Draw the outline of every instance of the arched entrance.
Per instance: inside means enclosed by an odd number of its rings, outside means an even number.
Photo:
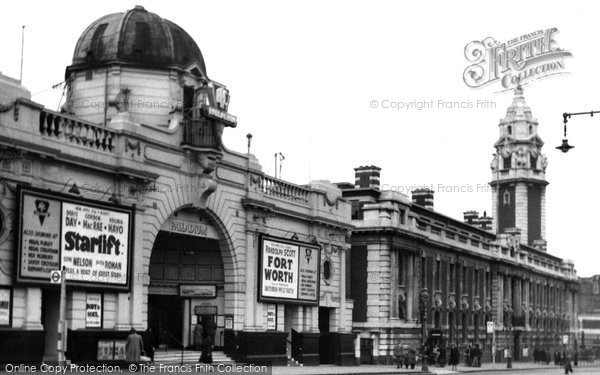
[[[150,258],[148,296],[148,326],[152,331],[155,347],[161,349],[194,347],[193,331],[196,325],[210,318],[218,324],[214,342],[216,347],[223,347],[224,322],[227,316],[225,309],[225,271],[223,255],[226,251],[222,248],[226,242],[217,226],[213,224],[214,220],[204,211],[185,209],[175,213],[164,223],[155,240]]]

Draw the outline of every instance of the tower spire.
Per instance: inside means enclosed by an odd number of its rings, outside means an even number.
[[[512,103],[507,107],[506,115],[499,123],[499,139],[494,145],[496,151],[492,165],[493,208],[494,228],[497,233],[507,233],[517,227],[521,233],[521,242],[530,245],[541,244],[545,237],[545,186],[549,183],[545,180],[546,158],[541,152],[543,142],[537,133],[538,124],[525,100],[523,93],[523,88],[519,82],[515,88]]]

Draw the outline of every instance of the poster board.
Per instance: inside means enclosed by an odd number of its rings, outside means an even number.
[[[259,289],[258,298],[259,302],[276,302],[317,305],[319,301],[320,275],[320,246],[312,244],[263,235],[259,242],[258,283]]]
[[[80,285],[125,290],[129,290],[130,282],[131,259],[133,246],[133,208],[89,200],[58,193],[20,186],[18,190],[19,206],[19,216],[17,232],[17,245],[16,282],[23,283],[50,284],[50,271],[65,268],[65,276],[68,285]]]

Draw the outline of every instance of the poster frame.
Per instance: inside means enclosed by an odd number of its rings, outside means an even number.
[[[62,226],[62,202],[85,205],[95,208],[109,210],[122,213],[129,215],[127,261],[127,275],[125,284],[95,282],[71,280],[66,281],[67,286],[87,290],[97,290],[102,291],[106,290],[127,291],[131,290],[133,252],[135,248],[134,238],[135,216],[136,205],[128,206],[94,200],[75,196],[64,193],[27,186],[19,184],[17,187],[17,205],[16,212],[17,216],[16,225],[17,236],[14,248],[15,252],[14,272],[15,284],[26,284],[43,286],[51,288],[60,288],[60,284],[51,284],[50,279],[22,276],[21,273],[22,251],[23,214],[22,210],[24,196],[27,194],[34,196],[61,201],[61,213],[60,222]],[[59,243],[59,259],[60,269],[62,269],[62,249],[63,241],[61,236]]]
[[[258,244],[258,259],[257,286],[258,284],[257,298],[258,302],[275,303],[296,304],[301,305],[318,306],[320,298],[321,268],[321,246],[315,243],[311,243],[283,238],[265,234],[260,234]],[[316,300],[309,300],[297,298],[280,298],[265,296],[262,295],[263,277],[263,249],[265,240],[306,247],[316,250],[317,258],[317,283]]]

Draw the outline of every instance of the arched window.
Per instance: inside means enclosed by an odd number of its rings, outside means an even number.
[[[512,126],[509,125],[507,128],[507,131],[509,135],[512,135]]]
[[[436,328],[440,328],[441,326],[440,312],[439,311],[435,311],[434,316],[434,327]]]
[[[479,316],[480,315],[476,314],[474,316],[474,323],[473,321],[474,329],[474,335],[475,341],[477,341],[479,336]]]

